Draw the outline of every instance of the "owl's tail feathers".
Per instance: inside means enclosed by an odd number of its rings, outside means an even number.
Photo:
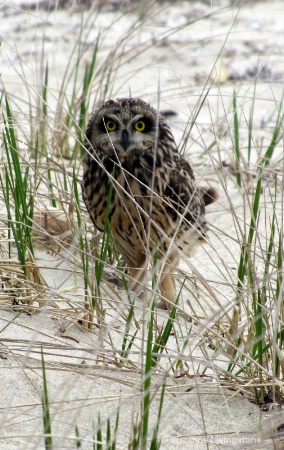
[[[204,202],[206,207],[208,205],[209,205],[217,200],[218,197],[218,193],[216,189],[209,187],[211,188],[202,188]]]

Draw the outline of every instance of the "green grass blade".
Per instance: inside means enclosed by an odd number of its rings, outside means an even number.
[[[157,363],[159,358],[156,354],[158,353],[162,353],[168,341],[171,332],[173,327],[173,323],[175,319],[176,315],[176,305],[178,304],[179,300],[185,281],[185,279],[182,284],[179,292],[175,302],[175,306],[173,306],[171,310],[165,326],[160,332],[152,349],[152,365],[153,369],[155,367]]]
[[[271,140],[269,145],[262,159],[261,165],[264,167],[268,166],[279,141],[282,137],[282,133],[283,121],[284,114],[282,113],[283,105],[283,96],[278,107],[278,113],[275,126],[273,132]]]
[[[162,390],[160,397],[159,408],[158,412],[156,425],[154,429],[153,435],[150,446],[150,450],[159,450],[161,443],[159,439],[158,440],[159,429],[163,404],[165,392],[165,383],[163,383]]]
[[[259,205],[261,192],[261,177],[259,177],[255,193],[254,198],[252,209],[252,215],[249,227],[249,232],[248,236],[247,241],[242,244],[241,254],[239,263],[238,268],[238,284],[237,288],[239,293],[241,292],[245,276],[248,272],[248,266],[250,255],[250,249],[256,229],[256,223],[259,209]]]
[[[47,381],[46,374],[44,356],[42,348],[41,351],[42,370],[43,376],[43,392],[42,399],[43,415],[44,433],[45,449],[48,450],[52,450],[52,433],[51,420],[49,404]]]
[[[145,360],[144,379],[144,392],[143,407],[142,430],[142,448],[146,450],[147,448],[147,441],[149,420],[150,404],[150,388],[151,384],[152,364],[152,349],[153,335],[154,313],[154,302],[152,302],[150,318],[148,324],[148,332],[147,339]]]
[[[279,235],[278,248],[276,265],[277,265],[276,291],[276,301],[280,303],[280,307],[279,316],[278,320],[279,324],[278,326],[279,330],[277,334],[277,341],[276,343],[281,354],[283,354],[284,346],[284,329],[283,325],[284,321],[283,293],[283,275],[284,271],[283,260],[283,236],[280,230]],[[283,362],[280,358],[278,353],[276,351],[274,366],[274,376],[281,378],[280,370],[282,367],[282,378],[283,376]]]
[[[81,448],[82,446],[82,442],[80,438],[79,429],[77,425],[75,426],[76,442],[76,448]]]
[[[103,450],[102,439],[103,439],[102,436],[101,424],[100,413],[98,417],[98,422],[97,437],[97,441],[96,450]]]

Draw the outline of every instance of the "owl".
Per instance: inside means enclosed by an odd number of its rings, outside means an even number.
[[[108,101],[95,111],[88,124],[86,132],[82,193],[85,204],[95,227],[102,232],[105,228],[106,221],[111,230],[117,249],[128,269],[129,277],[128,288],[138,293],[145,285],[146,275],[151,263],[155,262],[155,270],[159,272],[158,280],[160,293],[163,300],[163,305],[170,308],[176,298],[173,274],[177,266],[180,252],[191,254],[199,239],[206,235],[205,206],[216,200],[216,193],[213,188],[203,189],[197,185],[189,162],[179,153],[171,130],[161,115],[150,105],[138,98],[119,98]]]

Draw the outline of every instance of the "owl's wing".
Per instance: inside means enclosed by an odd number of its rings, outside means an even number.
[[[204,218],[205,212],[205,207],[216,200],[217,196],[215,189],[211,188],[203,188],[197,185],[194,176],[191,166],[181,155],[176,155],[174,162],[169,169],[167,183],[164,192],[165,199],[168,203],[166,208],[168,212],[174,220],[183,217],[184,222],[188,224],[189,227],[193,226],[203,232],[203,226],[206,223]]]
[[[194,175],[191,166],[184,158],[178,157],[178,154],[175,159],[168,169],[168,174],[164,188],[164,199],[167,204],[166,207],[167,212],[172,216],[173,220],[177,221],[179,217],[183,216],[185,220],[191,225],[195,223],[198,216],[203,215],[205,211],[205,204],[199,189],[196,185]]]

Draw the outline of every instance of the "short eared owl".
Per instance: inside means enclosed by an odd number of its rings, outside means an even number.
[[[103,231],[106,219],[109,222],[117,248],[129,270],[129,288],[137,292],[141,289],[149,262],[153,261],[153,254],[160,262],[160,288],[162,296],[171,303],[176,299],[172,272],[177,264],[179,249],[190,252],[200,237],[204,236],[206,231],[205,206],[215,200],[215,189],[201,189],[196,184],[191,166],[179,152],[170,128],[156,110],[142,100],[127,98],[106,101],[92,116],[86,130],[84,169],[82,186],[83,198],[94,225],[99,230]]]

